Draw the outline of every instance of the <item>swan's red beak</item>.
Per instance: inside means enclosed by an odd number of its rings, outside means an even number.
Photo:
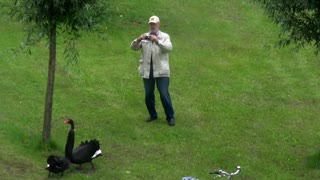
[[[66,119],[64,122],[64,123],[69,124],[70,123],[70,119]]]

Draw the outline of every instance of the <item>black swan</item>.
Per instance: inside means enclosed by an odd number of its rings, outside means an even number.
[[[62,177],[64,172],[69,166],[69,160],[65,158],[52,155],[50,155],[47,160],[47,165],[46,170],[50,171],[49,172],[48,177],[50,177],[51,173],[55,173],[56,174],[61,173],[61,175]]]
[[[69,131],[65,148],[65,157],[69,159],[73,164],[79,164],[80,166],[85,163],[90,163],[92,167],[93,171],[95,169],[92,160],[102,155],[102,151],[100,149],[100,145],[99,141],[95,139],[89,141],[81,142],[79,146],[73,150],[74,146],[75,136],[75,128],[74,123],[72,119],[66,119],[64,122],[71,125],[71,129]]]

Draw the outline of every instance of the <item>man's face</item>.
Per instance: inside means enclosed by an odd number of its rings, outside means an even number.
[[[150,31],[153,33],[157,33],[158,32],[160,27],[160,23],[149,23]]]

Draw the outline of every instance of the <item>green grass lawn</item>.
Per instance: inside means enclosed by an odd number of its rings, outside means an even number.
[[[14,57],[8,50],[19,45],[23,35],[23,28],[5,16],[0,17],[0,153],[0,179],[44,179],[48,176],[45,170],[47,156],[51,154],[62,155],[69,127],[62,122],[65,118],[70,117],[76,121],[76,144],[85,139],[98,138],[102,145],[103,156],[93,161],[97,168],[95,173],[79,172],[74,170],[76,166],[72,166],[65,174],[65,179],[160,179],[177,180],[187,175],[203,179],[211,179],[209,171],[221,168],[233,170],[236,165],[241,165],[243,170],[236,179],[316,179],[320,177],[320,133],[319,129],[320,103],[320,62],[310,46],[296,53],[292,48],[279,49],[266,47],[276,42],[279,29],[268,19],[260,8],[248,0],[175,0],[149,1],[111,0],[106,30],[107,41],[103,41],[96,36],[84,36],[78,44],[81,57],[79,64],[75,66],[67,66],[63,56],[63,43],[59,40],[57,72],[55,88],[51,148],[46,148],[40,145],[47,71],[48,51],[44,42],[33,48],[31,55],[23,54]],[[148,124],[144,122],[147,112],[144,103],[143,83],[137,72],[139,54],[130,50],[129,46],[132,40],[147,30],[147,18],[155,14],[161,17],[162,30],[170,34],[174,48],[170,55],[172,75],[170,89],[176,113],[176,127],[167,126],[159,98],[157,104],[161,120]],[[84,169],[89,169],[91,165],[86,165]]]

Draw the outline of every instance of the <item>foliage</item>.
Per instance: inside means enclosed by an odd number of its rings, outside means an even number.
[[[63,35],[65,39],[64,43],[66,44],[65,53],[66,57],[71,60],[76,60],[78,56],[78,53],[75,47],[75,43],[81,35],[81,31],[90,32],[97,32],[101,26],[101,23],[105,17],[106,11],[106,1],[102,0],[17,0],[13,1],[6,1],[1,4],[9,9],[9,15],[23,24],[24,32],[27,33],[24,41],[21,43],[22,47],[28,47],[36,43],[49,36],[49,28],[50,24],[55,24],[60,31],[58,33]]]
[[[291,43],[296,44],[296,48],[300,48],[305,45],[310,44],[316,47],[316,52],[319,52],[320,48],[320,1],[316,0],[255,0],[261,2],[269,16],[273,19],[276,24],[280,25],[281,29],[280,40],[279,45],[284,46],[291,44]]]

